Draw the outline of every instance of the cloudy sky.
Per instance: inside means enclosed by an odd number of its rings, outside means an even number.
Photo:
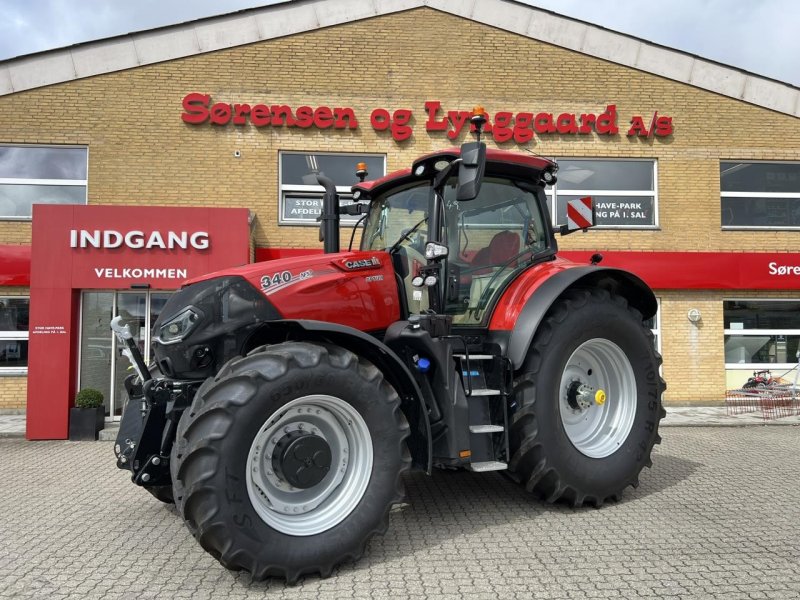
[[[800,3],[795,0],[660,0],[654,3],[634,0],[525,0],[530,4],[734,66],[800,87]],[[97,0],[0,0],[0,60],[40,51],[135,31],[139,31],[272,3],[268,0]]]

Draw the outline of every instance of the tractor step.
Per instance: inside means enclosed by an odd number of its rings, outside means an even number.
[[[504,470],[508,467],[507,463],[502,462],[498,461],[485,461],[483,462],[474,462],[469,465],[470,469],[475,472],[483,472]]]
[[[500,425],[492,425],[489,424],[485,425],[470,425],[469,429],[471,433],[493,433],[500,432],[504,431],[504,427]]]
[[[473,389],[471,395],[472,396],[491,396],[500,395],[500,391],[495,389]]]
[[[495,355],[481,354],[470,354],[469,357],[470,360],[491,360],[495,358]],[[453,354],[453,358],[466,359],[466,354]]]

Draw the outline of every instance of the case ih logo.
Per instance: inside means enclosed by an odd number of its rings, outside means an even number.
[[[341,263],[345,268],[349,270],[370,269],[376,267],[380,267],[382,262],[376,257],[372,257],[368,259],[348,260],[341,261]]]
[[[82,230],[71,229],[70,234],[70,248],[87,248],[110,249],[125,247],[133,249],[162,249],[167,250],[180,249],[187,250],[191,248],[197,250],[208,250],[210,243],[208,232],[200,231],[191,233],[184,231],[179,232],[171,231],[163,232],[155,231],[147,233],[137,230],[122,233],[114,230]]]

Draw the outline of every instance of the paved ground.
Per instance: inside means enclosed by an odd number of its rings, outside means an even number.
[[[770,425],[800,425],[800,401],[795,401],[793,408],[770,408],[759,410],[757,406],[743,407],[735,410],[720,406],[667,406],[667,417],[662,421],[661,426],[736,426],[765,424]],[[25,414],[0,414],[0,438],[25,438]],[[112,441],[116,439],[118,423],[108,423],[106,427],[100,434],[101,440]]]
[[[652,469],[644,474],[639,489],[629,490],[622,502],[597,510],[545,506],[499,475],[442,472],[410,475],[407,482],[411,504],[393,513],[388,535],[373,541],[361,562],[340,567],[329,580],[310,576],[292,588],[279,581],[252,584],[246,576],[228,572],[196,544],[173,511],[130,484],[125,474],[114,467],[111,443],[32,442],[0,438],[0,598],[194,598],[550,598],[800,598],[800,427],[667,428]]]

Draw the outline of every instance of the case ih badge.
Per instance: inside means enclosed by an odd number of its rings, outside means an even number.
[[[347,259],[338,262],[346,269],[352,271],[352,270],[373,269],[381,266],[381,260],[375,256],[365,259]]]

